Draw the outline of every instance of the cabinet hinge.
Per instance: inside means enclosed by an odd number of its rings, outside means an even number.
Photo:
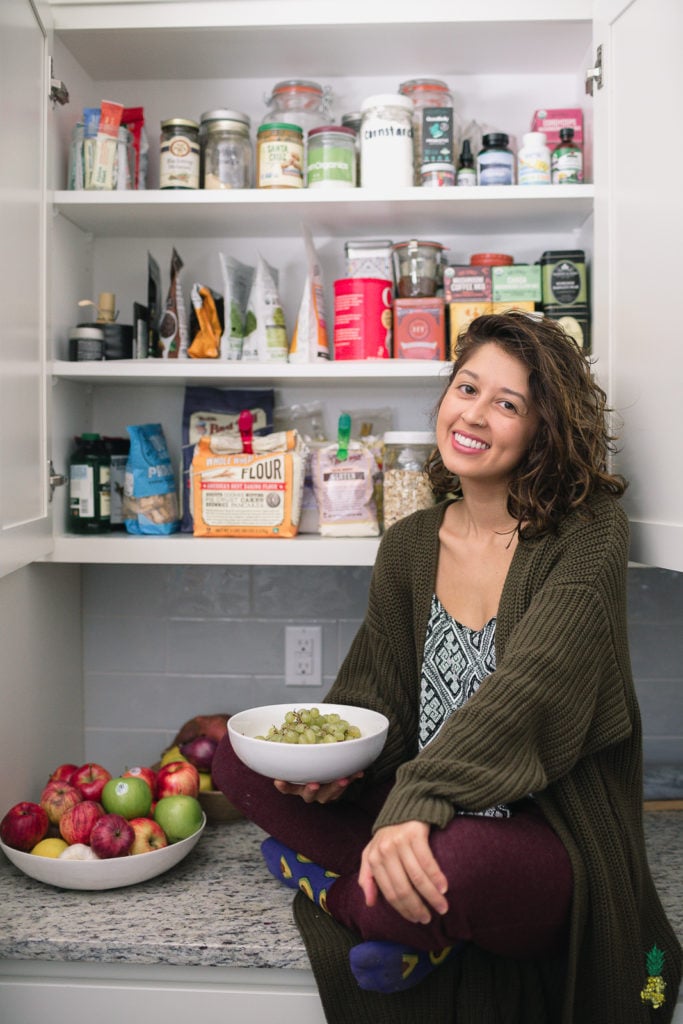
[[[64,475],[56,473],[52,460],[49,460],[49,502],[52,502],[54,493],[56,487],[66,485],[67,481],[67,477]]]
[[[69,96],[67,88],[64,82],[54,77],[54,61],[50,55],[50,87],[49,98],[53,104],[58,103],[63,106],[69,102]]]
[[[602,46],[597,46],[595,65],[587,70],[585,74],[585,92],[589,95],[593,96],[595,86],[599,89],[603,87],[604,82],[603,75],[602,50]]]

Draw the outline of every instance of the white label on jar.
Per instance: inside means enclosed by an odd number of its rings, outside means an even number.
[[[303,187],[303,145],[299,142],[283,140],[262,140],[258,144],[258,187]]]
[[[197,144],[190,138],[180,135],[176,135],[162,143],[160,153],[160,188],[190,188],[195,189],[199,187],[199,150]]]
[[[385,118],[366,116],[363,120],[361,131],[361,186],[372,188],[386,188],[411,186],[413,182],[413,126],[397,120],[390,120]]]
[[[79,518],[93,518],[95,514],[95,499],[93,466],[85,464],[75,464],[70,467],[69,475],[70,479],[70,513]]]
[[[479,185],[510,185],[514,183],[514,154],[503,151],[492,151],[487,153],[481,153],[478,157],[478,177]]]
[[[553,154],[552,165],[552,184],[577,184],[581,183],[583,179],[582,168],[582,155],[579,149],[561,151],[559,155]]]
[[[534,153],[529,153],[524,155],[520,154],[518,174],[518,180],[520,185],[529,185],[550,184],[550,165],[547,153],[546,154]]]

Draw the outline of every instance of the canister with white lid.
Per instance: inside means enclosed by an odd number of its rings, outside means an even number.
[[[385,529],[405,516],[420,509],[429,508],[434,502],[434,496],[428,478],[425,473],[425,465],[435,445],[435,437],[431,431],[392,431],[384,433],[383,490],[383,517]]]
[[[361,173],[361,187],[382,190],[407,187],[413,185],[413,126],[412,119],[413,103],[409,97],[398,94],[378,94],[367,97],[361,104],[362,117],[360,139]]]

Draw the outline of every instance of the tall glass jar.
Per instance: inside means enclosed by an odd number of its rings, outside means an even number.
[[[430,432],[415,431],[411,432],[392,432],[384,433],[383,488],[383,522],[386,529],[405,516],[417,510],[430,507],[434,502],[434,496],[428,478],[424,472],[426,463],[435,444],[434,435]]]
[[[413,136],[414,184],[421,185],[421,164],[454,164],[458,144],[456,127],[454,123],[453,97],[446,83],[438,79],[418,78],[400,83],[399,92],[411,99],[413,106]],[[425,110],[449,112],[435,118],[433,130],[425,133],[424,126]]]
[[[267,110],[261,120],[261,124],[276,122],[282,122],[296,125],[302,129],[304,144],[304,181],[305,179],[305,156],[308,133],[311,129],[328,123],[330,119],[330,92],[318,83],[309,80],[293,79],[276,83],[271,94],[266,100]]]
[[[413,184],[413,142],[412,101],[407,97],[397,94],[377,94],[366,98],[361,105],[362,120],[361,129],[361,187],[381,189],[408,187]]]
[[[250,188],[252,176],[252,148],[250,138],[250,119],[246,114],[226,109],[218,109],[201,115],[202,159],[202,184],[204,189]]]

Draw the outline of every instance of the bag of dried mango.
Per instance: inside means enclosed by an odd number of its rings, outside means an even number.
[[[291,430],[259,437],[255,436],[244,446],[241,438],[225,433],[200,438],[194,449],[191,470],[192,504],[195,536],[246,537],[295,537],[299,528],[307,449],[297,431]]]

